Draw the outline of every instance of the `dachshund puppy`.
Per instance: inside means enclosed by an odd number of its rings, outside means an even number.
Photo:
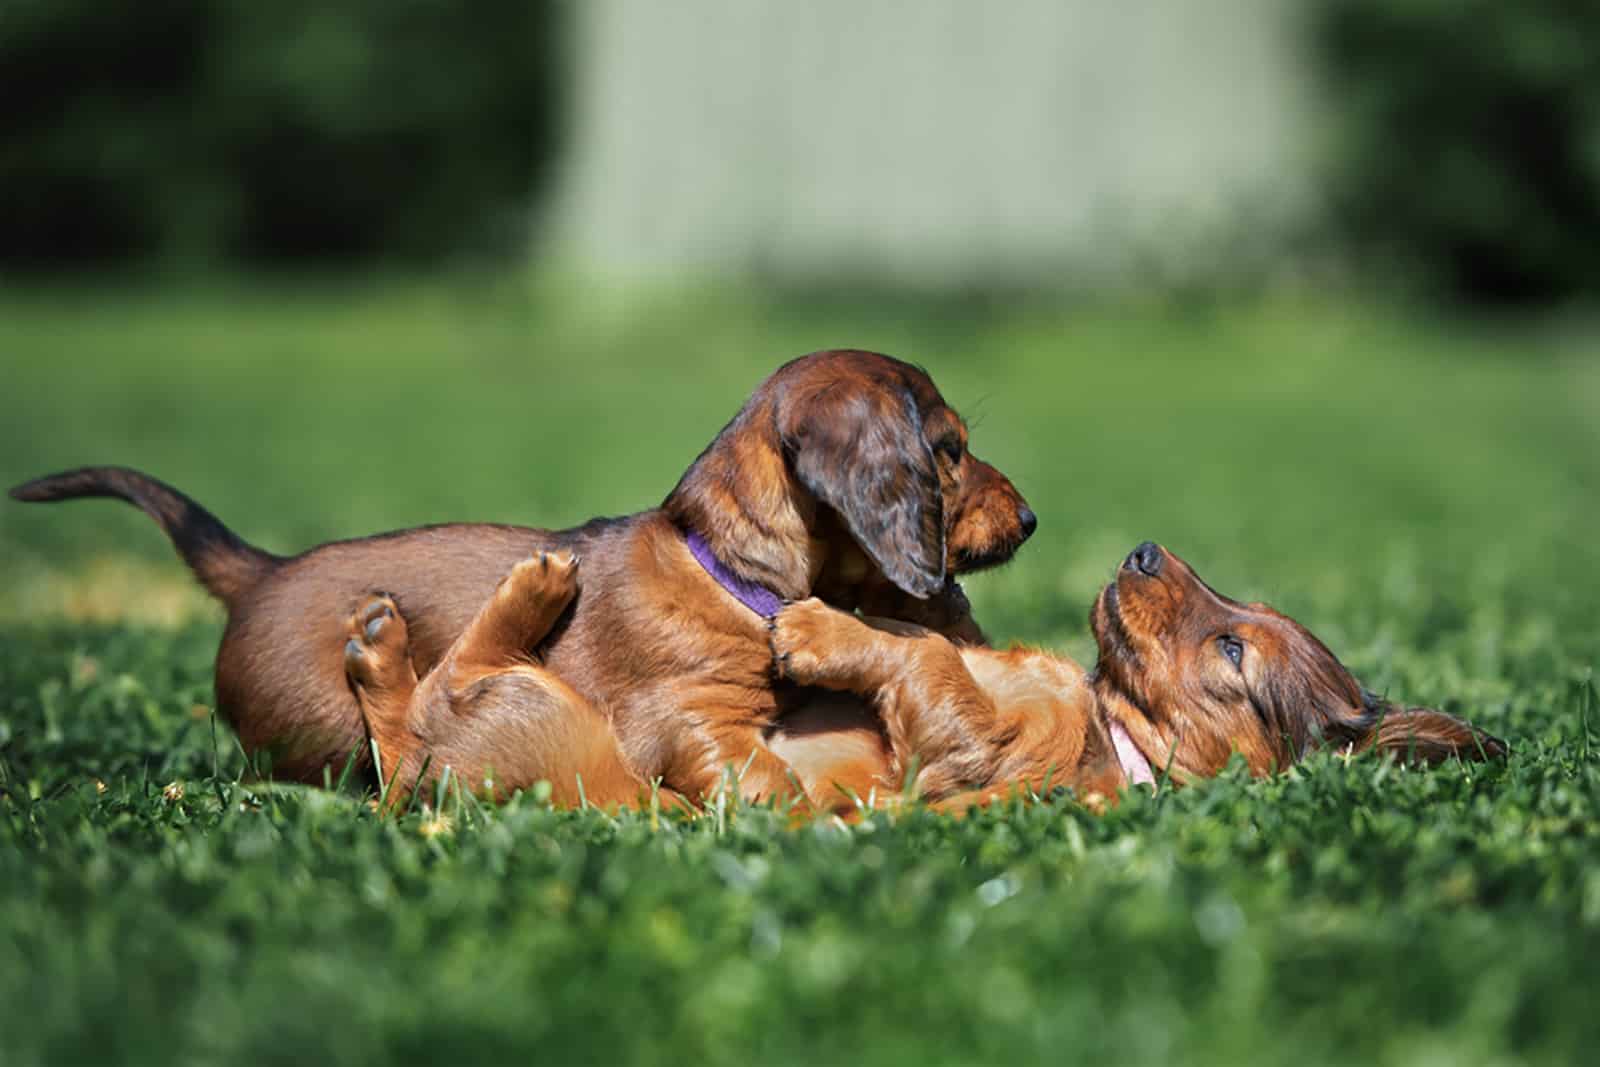
[[[541,630],[538,659],[622,738],[620,757],[632,778],[665,778],[692,796],[712,788],[726,764],[744,767],[743,788],[752,797],[789,792],[793,775],[764,742],[780,704],[771,674],[768,621],[785,602],[814,596],[847,610],[889,611],[949,596],[949,576],[1005,562],[1032,532],[1037,521],[1011,482],[968,450],[966,428],[923,371],[884,355],[835,350],[801,357],[767,378],[656,509],[560,531],[473,524],[433,526],[322,546],[285,559],[249,546],[193,501],[150,477],[120,468],[91,468],[45,478],[11,490],[13,498],[32,502],[112,495],[141,507],[162,526],[199,580],[229,611],[215,672],[218,706],[249,751],[271,751],[275,775],[314,782],[372,739],[396,772],[429,743],[405,719],[366,719],[345,674],[349,619],[379,591],[404,610],[409,668],[418,678],[435,671],[518,561],[564,552],[583,557],[584,590],[554,617],[518,623],[529,634]],[[453,758],[485,768],[517,765],[525,738],[488,729],[454,738]]]
[[[857,617],[812,598],[787,607],[775,619],[772,644],[783,674],[798,685],[766,735],[769,748],[791,768],[813,810],[850,812],[873,798],[896,801],[910,790],[939,807],[957,810],[1023,791],[1069,785],[1092,804],[1166,773],[1177,783],[1216,774],[1237,751],[1258,776],[1286,767],[1321,743],[1356,750],[1375,748],[1424,762],[1504,756],[1504,743],[1447,714],[1385,703],[1364,690],[1325,646],[1299,624],[1263,605],[1243,605],[1215,593],[1179,558],[1148,542],[1135,549],[1091,612],[1100,659],[1092,673],[1063,658],[1028,649],[1001,651],[956,643],[916,623]],[[524,656],[577,592],[577,561],[559,552],[518,564],[434,671],[419,683],[409,667],[405,620],[390,600],[376,597],[349,619],[349,675],[371,721],[403,720],[434,760],[501,794],[546,779],[558,804],[616,806],[638,803],[648,788],[621,753],[638,745],[550,670]],[[516,754],[515,762],[486,768],[475,754],[491,748]],[[666,803],[685,805],[683,784],[668,776],[659,784]],[[507,739],[494,747],[471,739],[489,733]],[[394,794],[402,799],[416,779],[407,776]]]
[[[1021,791],[1068,785],[1082,795],[1114,796],[1118,788],[1169,774],[1175,783],[1215,775],[1237,751],[1257,776],[1285,768],[1321,744],[1351,751],[1375,749],[1423,762],[1504,757],[1505,743],[1443,712],[1388,703],[1365,690],[1328,649],[1304,627],[1263,604],[1243,604],[1216,593],[1181,559],[1148,541],[1133,550],[1090,611],[1099,660],[1092,671],[1042,651],[961,647],[928,630],[902,622],[859,619],[813,599],[787,607],[775,621],[774,650],[783,676],[796,684],[852,693],[870,703],[887,736],[876,765],[855,746],[835,763],[830,760],[828,729],[840,726],[839,710],[829,709],[830,726],[820,729],[800,717],[782,724],[771,746],[812,783],[852,790],[898,793],[908,769],[895,755],[910,750],[922,756],[913,784],[920,795],[956,809]],[[944,759],[943,736],[984,737],[982,748],[962,747],[956,760]]]

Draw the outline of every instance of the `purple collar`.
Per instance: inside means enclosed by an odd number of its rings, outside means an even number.
[[[773,619],[782,609],[785,603],[776,593],[766,587],[738,576],[717,558],[704,538],[695,531],[687,531],[686,539],[690,552],[707,573],[730,594],[755,613],[766,619]]]

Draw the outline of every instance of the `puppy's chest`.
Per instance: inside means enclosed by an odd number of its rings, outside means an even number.
[[[545,662],[586,697],[616,710],[648,704],[692,710],[709,702],[746,706],[757,714],[769,713],[776,706],[772,691],[771,649],[764,620],[752,614],[748,620],[725,613],[681,609],[639,614],[612,611],[607,604],[581,605],[568,630],[549,650]]]

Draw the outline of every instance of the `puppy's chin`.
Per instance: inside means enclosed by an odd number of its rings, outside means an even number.
[[[985,546],[980,549],[959,549],[952,553],[948,563],[948,568],[953,575],[968,575],[997,568],[1011,562],[1022,543],[1004,544],[996,546]]]
[[[1096,678],[1122,691],[1129,691],[1130,674],[1137,671],[1137,655],[1122,621],[1118,585],[1114,581],[1103,588],[1091,607],[1090,626],[1097,645],[1097,661],[1093,673]]]
[[[1128,641],[1121,622],[1119,593],[1117,583],[1113,582],[1102,588],[1091,606],[1089,622],[1101,659],[1127,650]]]
[[[1114,581],[1105,585],[1098,596],[1096,604],[1097,613],[1094,621],[1101,625],[1108,625],[1111,618],[1117,617],[1120,610],[1120,595],[1118,585]]]

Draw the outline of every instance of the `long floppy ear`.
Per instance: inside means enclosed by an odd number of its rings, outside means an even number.
[[[933,453],[923,438],[921,420],[909,391],[901,388],[866,389],[825,389],[787,402],[779,411],[780,435],[799,484],[842,516],[852,536],[890,581],[906,592],[924,599],[944,586],[945,562],[943,495]]]
[[[1467,761],[1505,758],[1509,751],[1505,742],[1452,715],[1426,708],[1391,705],[1381,707],[1364,740],[1357,743],[1358,748],[1373,747],[1379,752],[1394,753],[1398,758],[1429,764],[1436,764],[1452,757]]]

